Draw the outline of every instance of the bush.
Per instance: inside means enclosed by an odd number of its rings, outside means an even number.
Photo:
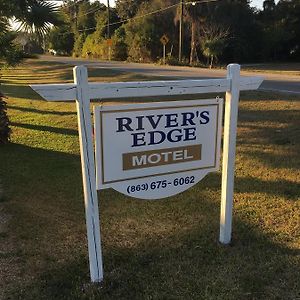
[[[97,33],[98,32],[94,32],[94,33],[87,36],[83,45],[82,50],[81,56],[84,57],[89,58],[108,59],[109,54],[108,51],[108,47],[104,39],[100,37]]]
[[[71,31],[71,30],[68,26],[64,25],[64,26],[52,28],[49,34],[49,49],[53,49],[58,52],[61,53],[69,55],[72,52],[74,44],[74,35]],[[76,42],[78,43],[76,47],[80,46],[81,40]]]
[[[14,43],[14,40],[16,36],[15,33],[9,32],[0,32],[0,60],[7,66],[14,66],[21,62],[24,54],[21,48]]]
[[[9,142],[10,138],[11,130],[9,126],[10,124],[9,119],[7,115],[7,104],[4,100],[4,96],[0,91],[0,144],[5,144]]]
[[[115,31],[115,33],[112,39],[113,40],[112,51],[112,56],[114,60],[124,61],[127,60],[128,54],[127,46],[126,41],[126,33],[124,28],[123,26],[121,27]]]
[[[82,54],[82,48],[85,41],[86,36],[83,34],[81,34],[77,36],[76,35],[75,39],[73,51],[73,56],[76,57],[80,57]]]

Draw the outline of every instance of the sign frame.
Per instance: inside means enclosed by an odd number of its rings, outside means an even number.
[[[126,195],[142,199],[160,199],[175,195],[186,190],[198,182],[208,173],[219,170],[223,104],[223,99],[218,97],[213,99],[206,99],[142,103],[124,104],[120,106],[94,106],[94,113],[96,172],[96,186],[98,190],[108,188],[112,188]],[[136,114],[146,116],[150,113],[151,115],[158,111],[162,115],[164,110],[168,114],[172,111],[177,111],[180,117],[180,112],[189,111],[188,115],[193,111],[198,113],[198,118],[200,118],[200,110],[210,110],[210,118],[208,123],[202,124],[195,122],[195,140],[186,142],[185,145],[177,141],[178,144],[173,144],[167,141],[156,146],[155,145],[138,148],[134,148],[128,147],[125,151],[127,154],[120,155],[120,152],[115,150],[124,146],[128,140],[125,135],[131,135],[132,131],[122,133],[110,132],[114,124],[106,125],[108,120],[114,123],[116,116],[131,116]],[[178,161],[179,165],[172,162],[133,168],[124,168],[124,159],[129,156],[136,154],[140,154],[154,153],[158,151],[163,151],[182,150],[185,149],[190,149],[198,159],[187,161]],[[181,185],[173,184],[171,178],[173,174],[186,177],[193,176],[194,180]],[[125,184],[135,185],[142,181],[140,179],[145,180],[141,183],[145,188],[135,193],[129,193],[129,190],[124,188]],[[150,178],[154,176],[157,180],[166,181],[168,185],[150,188]],[[106,172],[111,173],[112,169],[116,169],[117,177],[106,179]],[[123,136],[124,140],[119,144],[115,142],[118,138],[114,134]],[[213,147],[213,153],[207,148],[207,144]],[[165,130],[159,127],[159,122],[154,130]],[[207,155],[211,161],[204,163],[203,159],[208,159]],[[178,131],[179,126],[171,129]],[[147,134],[147,130],[145,126],[145,134]],[[211,126],[214,130],[212,133]],[[200,156],[199,149],[202,154]],[[201,172],[202,176],[198,176]],[[205,136],[202,135],[206,132]]]
[[[32,89],[48,101],[76,101],[81,159],[84,196],[88,244],[91,282],[101,282],[103,278],[103,266],[100,233],[98,201],[96,186],[93,137],[92,136],[92,118],[90,108],[90,99],[109,99],[153,96],[197,94],[226,92],[225,101],[223,153],[221,196],[220,228],[219,241],[223,244],[229,244],[231,240],[234,179],[235,158],[237,123],[239,95],[241,90],[256,90],[263,81],[263,77],[240,77],[240,64],[229,64],[227,68],[227,78],[216,79],[136,82],[102,83],[89,83],[86,66],[77,66],[73,68],[74,84],[49,84],[31,85]]]

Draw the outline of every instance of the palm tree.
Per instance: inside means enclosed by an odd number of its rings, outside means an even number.
[[[20,23],[20,29],[37,34],[36,35],[38,40],[41,42],[42,38],[49,29],[52,23],[54,25],[59,24],[59,19],[57,14],[55,5],[41,0],[0,0],[0,62],[4,61],[9,65],[13,65],[21,61],[22,57],[22,53],[16,46],[14,42],[15,37],[15,33],[11,31],[10,20],[14,19]],[[4,97],[0,90],[0,144],[8,142],[10,135],[9,120],[6,113],[6,102],[4,101]]]
[[[27,0],[28,2],[27,10],[24,11],[14,16],[15,18],[20,24],[19,30],[25,31],[30,33],[34,33],[38,38],[42,38],[45,34],[49,32],[51,25],[57,25],[61,23],[59,19],[56,5],[52,3],[39,0]]]
[[[9,21],[12,20],[16,21],[20,24],[18,30],[27,31],[25,32],[33,33],[40,39],[47,33],[52,25],[57,25],[61,23],[58,16],[57,9],[56,5],[47,1],[41,0],[25,0],[21,1],[11,0],[1,0],[0,7],[0,33],[4,33],[10,29]]]

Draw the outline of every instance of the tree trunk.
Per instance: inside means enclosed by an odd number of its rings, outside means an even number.
[[[194,62],[198,62],[198,59],[196,49],[196,21],[192,21],[191,32],[191,47],[190,58],[190,62],[191,66]]]
[[[211,56],[210,64],[209,68],[212,69],[214,56],[212,54]]]

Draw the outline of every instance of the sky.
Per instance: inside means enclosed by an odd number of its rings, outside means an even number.
[[[254,6],[260,9],[261,9],[263,8],[263,4],[264,0],[252,0],[251,2],[251,6]],[[276,5],[277,4],[279,0],[275,0]]]
[[[251,6],[254,6],[260,9],[262,9],[263,1],[265,0],[252,0],[251,2]],[[110,5],[113,6],[115,5],[115,1],[114,0],[110,0]],[[99,2],[106,4],[107,4],[107,0],[102,0]]]
[[[259,9],[262,9],[264,0],[250,0],[250,5],[255,7]],[[111,7],[115,6],[115,0],[109,0],[110,4]],[[106,5],[107,5],[107,0],[100,0],[100,2]],[[54,0],[56,3],[62,0]],[[276,4],[279,0],[275,0]],[[92,2],[96,0],[91,0]],[[178,1],[179,3],[179,0]]]

